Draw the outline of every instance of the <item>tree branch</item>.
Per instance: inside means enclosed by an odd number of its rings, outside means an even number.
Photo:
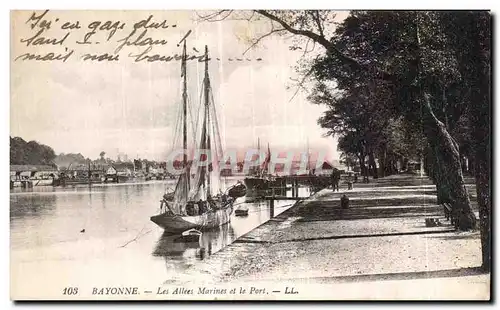
[[[371,73],[373,76],[384,80],[393,81],[396,77],[386,71],[369,64],[363,64],[355,59],[348,56],[343,53],[337,48],[333,42],[325,38],[324,33],[324,29],[321,18],[318,11],[314,12],[317,14],[312,13],[312,17],[318,26],[319,34],[309,30],[299,29],[293,27],[282,19],[266,10],[255,10],[253,11],[281,25],[283,29],[278,31],[286,30],[292,34],[304,36],[323,46],[327,51],[329,53],[336,57],[341,61],[354,69],[361,70]],[[219,21],[227,19],[234,11],[232,10],[221,10],[205,16],[200,16],[202,21]],[[218,19],[213,19],[217,16],[220,16],[227,12],[228,13]],[[249,20],[254,16],[252,15],[248,20]]]
[[[264,35],[263,35],[255,40],[242,54],[243,55],[244,55],[251,49],[255,46],[263,39],[273,34],[278,32],[285,31],[285,29],[272,29],[271,31]]]
[[[196,14],[200,19],[200,21],[206,21],[215,22],[224,20],[234,11],[232,10],[220,10],[218,11],[204,16],[200,15],[196,12]],[[226,16],[222,17],[219,19],[212,19],[218,16],[220,16],[227,11],[228,13]]]
[[[310,67],[312,68],[304,75],[302,79],[298,85],[298,86],[295,92],[291,98],[290,98],[289,102],[291,102],[295,97],[298,93],[301,88],[304,88],[303,85],[306,79],[313,73],[314,69],[314,67]]]
[[[324,37],[323,27],[322,26],[318,10],[314,11],[315,14],[312,14],[314,19],[315,20],[319,31],[321,36]]]
[[[356,69],[359,69],[367,71],[371,71],[375,70],[374,74],[379,77],[385,80],[392,80],[394,76],[380,69],[365,65],[361,64],[356,60],[350,57],[345,55],[337,49],[335,45],[331,41],[327,40],[324,36],[320,35],[309,30],[303,30],[294,28],[280,18],[273,14],[272,14],[265,10],[256,10],[256,12],[263,16],[268,18],[273,21],[277,22],[279,24],[285,29],[291,33],[308,37],[320,44],[330,53],[334,55],[343,62],[347,64]]]

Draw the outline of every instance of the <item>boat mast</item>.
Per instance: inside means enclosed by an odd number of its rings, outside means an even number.
[[[260,158],[261,154],[260,153],[260,137],[258,137],[258,153],[259,163],[261,159]],[[261,168],[260,163],[257,167],[256,173],[259,177],[261,174]]]
[[[208,153],[209,154],[211,150],[210,139],[209,110],[210,104],[209,100],[210,90],[210,85],[208,69],[208,47],[206,44],[205,49],[205,69],[204,86],[205,108],[205,114],[206,126],[208,126],[207,131],[207,141],[206,145]],[[209,162],[208,166],[207,181],[207,198],[210,193],[211,189],[210,164]]]
[[[310,155],[309,144],[309,140],[307,136],[307,163],[306,170],[309,174],[310,172]]]
[[[187,72],[186,63],[187,59],[186,50],[186,39],[183,43],[182,65],[183,87],[183,92],[182,96],[183,104],[183,148],[184,152],[183,157],[183,168],[186,170],[184,171],[186,178],[185,187],[184,191],[186,202],[188,198],[188,191],[189,175],[187,167],[187,153],[186,155],[187,149]]]
[[[268,141],[268,148],[265,160],[265,164],[263,173],[264,175],[264,173],[268,175],[269,173],[269,166],[271,155],[269,143]]]

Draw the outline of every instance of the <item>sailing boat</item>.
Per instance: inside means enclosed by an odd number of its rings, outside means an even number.
[[[219,169],[214,169],[213,164],[197,166],[195,175],[192,181],[186,153],[183,158],[184,171],[179,177],[175,188],[173,201],[163,200],[160,209],[160,213],[151,217],[151,221],[163,228],[166,232],[179,233],[192,229],[200,230],[217,227],[230,221],[230,216],[233,211],[234,198],[224,193],[216,186],[222,184]],[[202,120],[201,135],[199,141],[199,148],[219,157],[222,156],[222,151],[215,107],[212,98],[208,66],[208,47],[205,45],[205,74],[203,82],[204,101],[201,110]],[[183,92],[183,148],[187,151],[187,116],[186,43],[184,39],[182,62]]]
[[[270,148],[268,143],[268,148],[267,152],[266,157],[263,164],[257,170],[254,174],[249,176],[244,179],[245,184],[249,189],[258,190],[268,190],[274,187],[281,187],[284,182],[284,178],[278,177],[273,176],[268,173],[271,156]],[[260,142],[259,144],[259,151],[260,149]]]
[[[270,153],[269,151],[264,162],[262,165],[251,170],[250,175],[245,178],[244,181],[246,187],[252,190],[265,190],[269,189],[269,184],[268,179],[264,177],[263,172],[267,169],[268,157],[270,157]],[[259,137],[257,142],[258,148],[258,153],[260,157],[260,139]]]

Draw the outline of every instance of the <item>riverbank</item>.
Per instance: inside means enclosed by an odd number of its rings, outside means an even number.
[[[292,285],[323,285],[331,299],[489,299],[489,289],[490,275],[480,272],[481,258],[479,232],[455,232],[444,216],[442,207],[436,204],[435,188],[428,179],[410,175],[398,175],[373,181],[369,184],[356,184],[353,190],[347,192],[345,184],[338,193],[328,189],[324,189],[241,237],[233,243],[196,266],[196,274],[206,274],[206,279],[197,278],[196,283],[201,282],[262,285],[274,285],[288,283]],[[350,199],[350,208],[346,210],[340,209],[340,196],[345,193]],[[442,226],[426,227],[425,218],[439,218]],[[473,205],[476,209],[474,184],[468,184]],[[287,297],[302,299],[300,294]],[[273,299],[283,297],[272,295]],[[315,296],[308,293],[302,296]]]

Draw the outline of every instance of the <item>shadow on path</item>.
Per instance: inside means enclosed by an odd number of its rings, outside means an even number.
[[[450,269],[430,271],[408,272],[395,273],[373,274],[331,277],[309,278],[299,279],[309,281],[313,279],[315,280],[331,282],[339,282],[343,283],[348,282],[385,281],[396,280],[411,280],[420,279],[443,278],[449,278],[470,276],[479,275],[485,275],[489,273],[483,271],[480,267],[471,267],[465,268]]]

